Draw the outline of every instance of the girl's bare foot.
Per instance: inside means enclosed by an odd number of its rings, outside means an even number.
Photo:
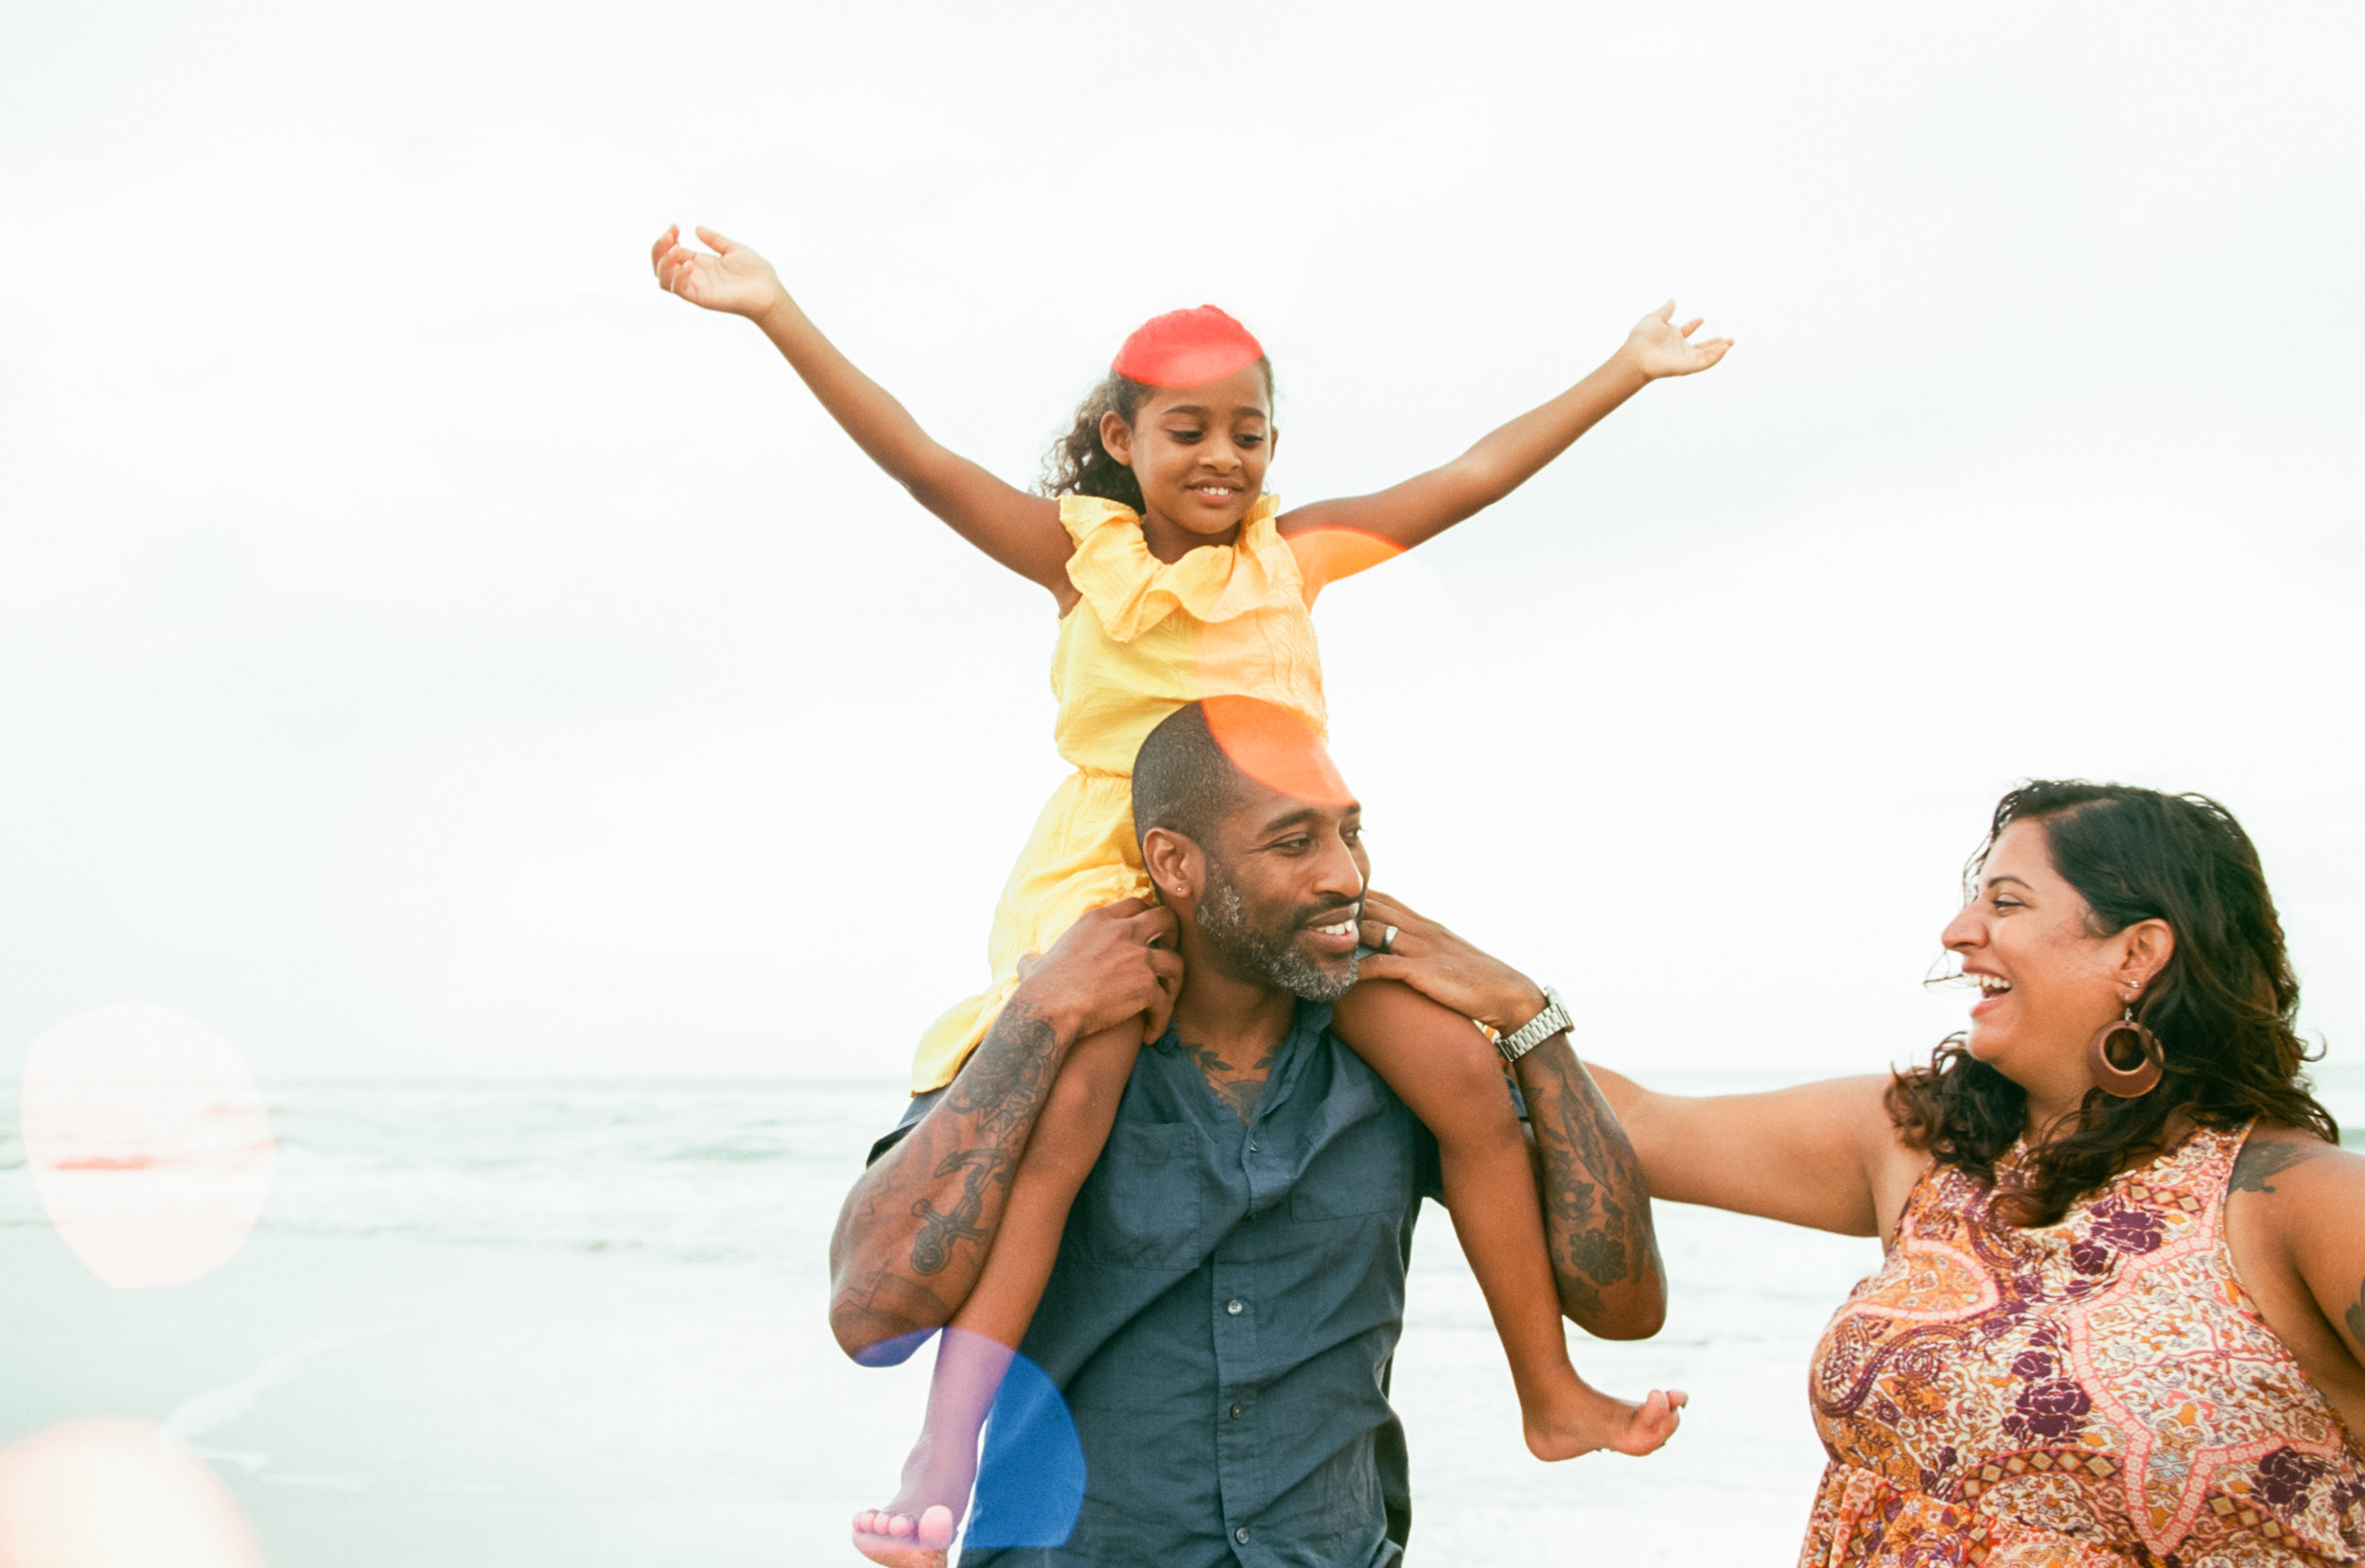
[[[889,1568],[944,1568],[951,1543],[970,1501],[976,1471],[976,1437],[972,1427],[965,1441],[937,1442],[932,1433],[924,1432],[907,1458],[899,1493],[885,1507],[859,1512],[853,1519],[853,1545],[866,1557]]]
[[[1680,1390],[1654,1390],[1639,1403],[1620,1400],[1578,1381],[1576,1397],[1559,1401],[1556,1407],[1525,1420],[1525,1437],[1530,1450],[1539,1459],[1556,1462],[1603,1448],[1637,1456],[1650,1454],[1663,1445],[1678,1427],[1680,1408],[1688,1402],[1688,1395]]]
[[[853,1519],[853,1544],[867,1559],[892,1568],[944,1568],[956,1525],[952,1509],[941,1504],[921,1508],[917,1518],[894,1508],[861,1511]]]

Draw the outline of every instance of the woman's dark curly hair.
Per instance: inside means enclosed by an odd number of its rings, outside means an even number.
[[[1079,404],[1072,429],[1055,444],[1046,457],[1040,493],[1053,497],[1072,494],[1116,501],[1140,514],[1145,501],[1137,479],[1129,465],[1118,462],[1107,450],[1099,436],[1103,416],[1113,409],[1130,428],[1154,387],[1112,371]],[[1276,395],[1270,359],[1262,357],[1253,363],[1264,378],[1269,403]]]
[[[2000,1218],[2023,1227],[2057,1224],[2072,1204],[2163,1146],[2172,1115],[2224,1128],[2256,1118],[2339,1139],[2336,1120],[2312,1096],[2301,1068],[2310,1055],[2294,1024],[2299,993],[2276,912],[2253,845],[2230,812],[2211,798],[2110,784],[2046,780],[2024,783],[1999,801],[1987,838],[1965,870],[1971,892],[2003,831],[2016,821],[2041,825],[2054,868],[2086,899],[2092,933],[2106,936],[2145,919],[2162,919],[2175,934],[2172,955],[2143,995],[2136,1016],[2157,1036],[2166,1062],[2161,1086],[2134,1100],[2089,1091],[2074,1123],[2044,1144],[1996,1207]],[[1906,1143],[1992,1186],[1997,1159],[2012,1148],[2025,1126],[2025,1092],[1998,1070],[1971,1055],[1960,1033],[1938,1045],[1929,1066],[1897,1073],[1885,1096],[1888,1113]]]

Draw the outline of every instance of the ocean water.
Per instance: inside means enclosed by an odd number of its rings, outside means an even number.
[[[900,1368],[858,1369],[838,1355],[824,1328],[826,1237],[867,1147],[902,1108],[895,1082],[265,1085],[276,1153],[258,1225],[231,1259],[192,1283],[142,1290],[106,1286],[61,1242],[26,1169],[14,1102],[0,1104],[0,1442],[79,1415],[126,1415],[159,1420],[224,1475],[281,1566],[850,1563],[846,1517],[888,1496],[925,1387],[926,1354]],[[1680,1385],[1693,1396],[1684,1428],[1660,1455],[1539,1465],[1521,1447],[1508,1375],[1446,1216],[1432,1207],[1420,1226],[1394,1387],[1414,1460],[1413,1560],[1789,1561],[1821,1457],[1803,1406],[1804,1360],[1831,1310],[1878,1258],[1876,1245],[1667,1204],[1656,1211],[1673,1292],[1667,1330],[1638,1346],[1571,1340],[1580,1370],[1615,1392]],[[2365,1125],[2365,1071],[2319,1071],[2335,1113]],[[1793,1078],[1661,1075],[1686,1093],[1763,1088]]]

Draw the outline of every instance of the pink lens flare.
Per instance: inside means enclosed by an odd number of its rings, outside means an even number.
[[[46,1214],[70,1250],[105,1283],[119,1288],[156,1288],[188,1283],[214,1270],[237,1251],[259,1218],[274,1169],[275,1146],[258,1082],[237,1052],[220,1035],[176,1012],[149,1003],[124,1001],[59,1022],[35,1039],[28,1053],[20,1102],[26,1159]]]
[[[264,1560],[251,1525],[227,1488],[205,1463],[173,1443],[152,1422],[91,1418],[46,1429],[0,1451],[0,1568],[262,1568]]]
[[[1127,338],[1112,361],[1111,369],[1131,380],[1164,388],[1192,387],[1218,379],[1253,364],[1265,355],[1261,344],[1240,322],[1211,304],[1169,312],[1145,322]]]

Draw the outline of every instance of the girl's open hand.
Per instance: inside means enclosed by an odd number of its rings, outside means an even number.
[[[704,308],[756,318],[783,293],[773,267],[759,253],[702,226],[693,231],[715,253],[709,254],[681,245],[678,225],[669,228],[653,246],[653,265],[659,286]]]
[[[1679,328],[1673,323],[1675,303],[1672,300],[1639,321],[1631,332],[1623,352],[1648,379],[1693,374],[1717,364],[1731,345],[1731,339],[1713,339],[1692,341],[1690,336],[1701,326],[1703,319],[1695,318]]]

